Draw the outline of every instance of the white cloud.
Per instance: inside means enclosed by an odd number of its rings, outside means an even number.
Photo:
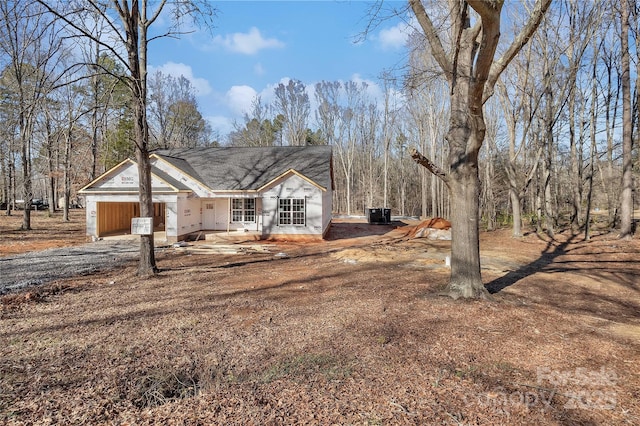
[[[358,74],[353,74],[350,81],[354,82],[358,84],[365,83],[367,84],[366,92],[370,99],[374,100],[379,101],[384,99],[384,94],[382,89],[377,82],[370,80],[364,79]]]
[[[354,74],[350,80],[357,83],[366,83],[367,87],[366,92],[370,99],[374,101],[381,110],[384,110],[384,101],[385,97],[384,88],[377,82],[370,80],[364,79],[358,74]],[[396,108],[405,103],[405,97],[402,92],[394,88],[390,88],[390,108]]]
[[[225,116],[207,116],[206,119],[209,123],[214,131],[218,131],[222,137],[234,130],[233,119],[229,117]]]
[[[405,22],[400,22],[393,27],[381,29],[376,38],[380,46],[384,50],[395,50],[404,48],[409,35],[412,30],[411,26]]]
[[[284,48],[284,43],[276,38],[264,38],[258,28],[252,26],[248,33],[235,33],[222,36],[219,35],[213,38],[213,44],[224,47],[224,48],[233,52],[249,55],[252,55],[263,49],[280,48]]]
[[[184,76],[188,80],[190,81],[198,96],[203,96],[211,93],[212,89],[207,79],[195,77],[193,73],[192,68],[188,65],[181,63],[168,62],[158,67],[150,67],[150,73],[156,71],[160,71],[164,74],[176,77]]]
[[[225,100],[228,107],[234,114],[241,116],[245,113],[249,113],[251,111],[252,103],[257,94],[256,90],[249,86],[245,85],[233,86],[225,93]]]

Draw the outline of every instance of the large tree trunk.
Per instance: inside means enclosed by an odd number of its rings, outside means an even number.
[[[447,294],[454,298],[467,298],[486,297],[488,293],[482,282],[480,267],[479,238],[479,193],[480,185],[476,167],[465,167],[456,173],[456,178],[452,180],[450,185],[451,203],[452,244],[451,251],[451,277],[447,290]]]
[[[512,235],[514,238],[518,238],[522,236],[522,227],[521,210],[522,210],[519,193],[516,168],[517,170],[516,151],[515,147],[516,141],[515,123],[516,121],[514,116],[512,120],[508,123],[509,137],[509,151],[507,163],[505,165],[505,170],[509,186],[509,195],[512,212],[513,225],[512,226]],[[508,96],[505,92],[504,97]]]
[[[451,113],[450,128],[447,137],[450,146],[449,165],[451,171],[449,185],[451,197],[452,248],[451,267],[451,277],[447,292],[452,297],[474,298],[489,296],[483,284],[480,271],[479,234],[479,203],[480,185],[478,163],[478,157],[486,132],[481,99],[473,99],[468,96],[470,79],[460,78],[454,89],[451,100],[453,108]],[[469,44],[467,54],[471,54],[473,50]],[[465,58],[462,53],[461,61]]]
[[[509,187],[509,194],[512,210],[512,217],[513,221],[512,230],[512,237],[517,238],[522,237],[522,206],[521,201],[519,195],[517,191],[514,187]]]
[[[575,95],[576,89],[570,91],[568,103],[569,113],[569,140],[570,150],[569,154],[570,162],[570,175],[569,180],[571,188],[571,209],[570,224],[573,232],[577,232],[580,225],[581,198],[580,193],[580,187],[582,183],[580,177],[577,142],[576,138]],[[571,84],[575,84],[574,80]]]

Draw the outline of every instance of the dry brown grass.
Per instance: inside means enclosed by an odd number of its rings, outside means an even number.
[[[330,241],[312,244],[279,243],[273,252],[238,255],[194,255],[169,249],[158,253],[159,276],[139,281],[134,265],[98,276],[77,277],[35,291],[38,297],[26,298],[25,293],[5,297],[0,322],[0,421],[9,424],[286,424],[640,424],[639,321],[640,242],[622,242],[601,236],[589,243],[563,238],[549,243],[533,235],[514,241],[501,231],[483,235],[484,278],[497,292],[494,302],[461,302],[435,296],[446,282],[447,271],[437,259],[446,252],[447,243],[404,239],[408,229],[337,223]],[[274,258],[274,252],[285,252],[288,258]]]
[[[23,211],[12,211],[12,216],[6,216],[5,211],[0,211],[0,257],[12,254],[55,247],[61,247],[83,243],[87,240],[85,233],[85,209],[71,209],[70,214],[70,221],[66,223],[62,222],[62,213],[58,212],[51,216],[48,211],[31,211],[32,231],[21,231]]]

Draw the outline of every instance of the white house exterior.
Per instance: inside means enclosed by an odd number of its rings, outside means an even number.
[[[150,155],[152,167],[152,197],[154,205],[154,230],[165,231],[168,242],[175,242],[202,231],[250,232],[261,238],[322,238],[328,231],[331,221],[333,183],[331,146],[307,146],[303,147],[232,147],[183,149],[156,151]],[[130,232],[131,219],[139,216],[138,170],[135,161],[127,159],[86,186],[79,192],[85,196],[87,231],[89,238]]]

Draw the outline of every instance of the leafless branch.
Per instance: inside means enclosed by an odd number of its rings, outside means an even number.
[[[449,187],[450,176],[443,170],[429,159],[423,155],[415,148],[411,148],[409,153],[411,157],[416,163],[421,165],[429,170],[433,174],[439,178]]]
[[[422,28],[431,48],[432,54],[442,69],[445,73],[447,80],[451,83],[453,72],[452,64],[448,58],[434,25],[426,11],[420,0],[409,0],[409,3],[418,21]]]
[[[545,14],[553,0],[537,0],[534,8],[526,24],[522,29],[502,56],[492,64],[491,68],[485,88],[483,98],[483,103],[487,101],[492,95],[496,81],[509,64],[518,53],[528,42],[535,32],[542,21]]]

